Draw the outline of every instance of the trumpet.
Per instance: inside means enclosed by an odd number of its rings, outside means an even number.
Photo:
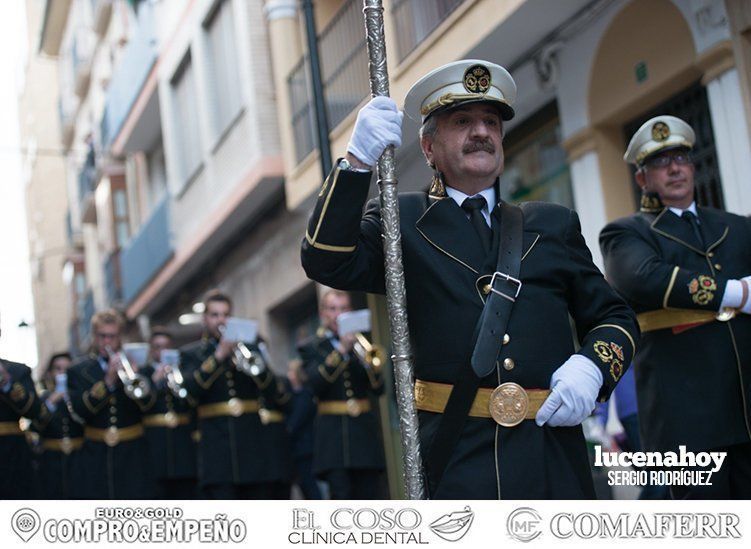
[[[264,373],[268,368],[267,354],[265,350],[265,345],[262,341],[258,343],[258,352],[254,352],[245,345],[242,341],[237,341],[233,349],[232,362],[237,369],[248,376],[258,376]],[[220,326],[220,332],[223,334],[225,330],[224,326]]]
[[[380,371],[386,360],[386,356],[384,348],[380,345],[372,343],[360,332],[354,332],[355,340],[353,347],[353,351],[363,364],[370,368],[376,373]]]
[[[125,353],[121,351],[115,352],[108,345],[105,349],[109,356],[117,355],[120,361],[122,367],[117,370],[118,376],[123,384],[126,395],[132,399],[139,400],[149,396],[151,393],[151,386],[145,376],[139,374],[134,371]]]

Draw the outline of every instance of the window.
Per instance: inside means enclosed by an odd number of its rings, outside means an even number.
[[[202,147],[200,137],[200,129],[197,111],[197,97],[195,79],[190,52],[188,52],[175,74],[171,83],[174,106],[173,112],[175,124],[174,133],[177,144],[177,154],[179,169],[178,176],[181,184],[185,184],[194,176],[202,161]]]
[[[205,23],[208,65],[207,69],[212,97],[211,108],[214,134],[217,139],[222,135],[235,118],[241,106],[241,93],[237,58],[233,17],[231,1],[227,0],[220,0]]]
[[[129,226],[127,200],[125,189],[120,188],[113,190],[113,219],[115,235],[115,241],[116,247],[121,248],[127,243],[129,236]]]
[[[501,183],[501,194],[503,199],[511,202],[530,201],[545,201],[560,204],[570,208],[574,207],[570,172],[565,151],[561,145],[560,126],[556,104],[550,103],[508,134],[504,141],[506,156],[505,167]]]

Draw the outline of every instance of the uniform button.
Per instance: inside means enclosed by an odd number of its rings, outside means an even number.
[[[113,396],[111,396],[109,400],[111,404],[115,404],[116,402],[116,398],[113,394]]]
[[[710,252],[707,254],[710,258],[714,257],[714,253],[712,252]]]
[[[343,377],[345,378],[349,378],[350,376],[349,377],[349,373],[350,372],[346,371],[343,373]]]
[[[231,387],[228,391],[228,393],[230,397],[234,397],[236,395],[236,391],[232,388]]]
[[[488,295],[489,294],[491,290],[491,285],[489,284],[487,284],[483,286],[482,291],[484,295]]]
[[[225,372],[225,376],[228,378],[231,378],[232,376],[231,370],[230,372],[229,370]]]
[[[228,379],[230,380],[227,380],[227,386],[230,387],[234,386],[234,383],[232,379]]]
[[[115,406],[111,406],[109,410],[110,412],[114,414],[117,411]]]
[[[506,370],[512,370],[515,366],[514,360],[510,358],[507,358],[503,360],[503,365]]]
[[[351,389],[347,389],[346,392],[345,391],[347,397],[352,397],[354,393],[353,392]]]
[[[720,264],[714,264],[715,269],[719,271],[723,269],[722,268]]]
[[[116,422],[116,418],[115,416],[111,416],[110,419],[110,423],[114,425],[117,421]]]
[[[504,345],[508,344],[510,341],[510,337],[508,333],[507,333],[503,336],[503,340],[502,340]]]

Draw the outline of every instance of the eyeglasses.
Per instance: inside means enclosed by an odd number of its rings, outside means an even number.
[[[645,166],[652,169],[665,168],[669,166],[673,161],[678,165],[687,165],[692,163],[692,155],[688,152],[678,152],[674,154],[665,154],[652,157],[645,161]]]
[[[104,339],[112,339],[117,337],[120,335],[117,333],[105,333],[99,332],[96,334],[97,338]]]

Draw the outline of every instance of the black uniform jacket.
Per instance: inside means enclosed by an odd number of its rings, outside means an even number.
[[[255,401],[258,407],[281,414],[276,408],[280,397],[275,377],[268,368],[260,376],[249,376],[237,370],[229,359],[218,363],[213,356],[216,346],[216,340],[205,338],[181,349],[181,365],[185,381],[184,385],[198,404],[198,424],[200,435],[198,450],[198,479],[201,486],[216,484],[244,484],[288,481],[291,475],[291,459],[283,420],[263,424],[257,411],[234,416],[226,412],[212,417],[202,417],[203,410],[210,410],[212,406],[229,404],[232,398],[246,402]],[[252,345],[247,346],[252,350],[259,351]]]
[[[688,329],[667,328],[644,332],[634,361],[641,428],[645,449],[664,451],[684,444],[693,451],[750,441],[751,437],[749,426],[751,398],[751,317],[741,314],[728,322],[711,321]],[[751,274],[751,222],[746,218],[718,210],[701,207],[697,210],[705,246],[701,246],[690,224],[666,208],[659,213],[640,213],[612,222],[603,229],[600,238],[608,279],[622,296],[626,298],[638,314],[661,310],[718,311],[728,279],[737,279]]]
[[[9,374],[11,386],[7,393],[0,391],[0,448],[0,499],[17,499],[28,498],[32,488],[31,452],[26,440],[18,425],[20,417],[35,419],[40,411],[40,402],[32,381],[30,368],[22,364],[0,359],[3,366]]]
[[[316,419],[314,445],[314,472],[320,474],[333,469],[382,469],[384,465],[384,455],[375,408],[377,401],[373,399],[370,410],[356,415],[344,414],[319,414]],[[361,401],[383,394],[383,377],[364,366],[354,354],[344,357],[334,347],[330,339],[321,333],[301,346],[299,352],[303,361],[307,382],[321,404],[328,402],[346,402],[349,398]]]
[[[508,324],[508,344],[499,336],[496,371],[482,380],[481,386],[494,387],[503,382],[515,382],[526,388],[549,388],[551,374],[576,351],[568,314],[574,318],[582,353],[599,366],[604,380],[599,399],[607,398],[631,360],[638,332],[632,310],[614,293],[593,264],[574,212],[554,204],[528,203],[522,205],[524,216],[523,256],[520,274],[522,285]],[[487,257],[466,215],[452,198],[433,198],[424,193],[408,193],[399,196],[401,232],[409,323],[416,379],[451,384],[469,370],[474,330],[484,304],[483,289],[495,269],[497,248]],[[433,498],[563,498],[595,496],[581,427],[540,428],[530,419],[512,428],[500,427],[491,419],[469,417]],[[384,264],[378,203],[372,201],[361,215],[371,175],[335,169],[324,184],[302,245],[302,264],[310,278],[340,289],[384,293]],[[438,414],[419,412],[422,453],[427,457],[440,418]],[[495,207],[492,213],[496,244],[501,210]]]
[[[39,435],[42,452],[39,460],[40,468],[40,485],[42,497],[49,499],[70,499],[84,496],[80,491],[83,481],[83,472],[81,468],[79,455],[83,440],[83,425],[74,419],[69,410],[65,400],[59,400],[53,412],[44,403],[50,393],[39,395],[42,402],[38,418],[33,422],[32,426]]]
[[[85,472],[85,484],[82,495],[88,499],[147,499],[152,496],[153,480],[148,462],[148,450],[144,434],[128,440],[121,440],[111,446],[102,440],[101,433],[108,428],[127,429],[126,433],[142,429],[142,417],[153,405],[156,398],[154,389],[144,400],[133,400],[126,393],[119,379],[111,392],[104,383],[105,374],[95,354],[79,361],[68,370],[68,387],[71,412],[85,423],[85,440],[79,459]],[[87,436],[87,430],[100,435]]]
[[[182,399],[173,395],[166,385],[156,387],[156,401],[144,419],[147,440],[149,446],[150,466],[156,479],[195,479],[197,474],[196,463],[197,445],[195,439],[197,428],[195,413],[195,400],[191,397]],[[150,365],[142,369],[143,374],[151,378],[154,372],[154,367]]]

